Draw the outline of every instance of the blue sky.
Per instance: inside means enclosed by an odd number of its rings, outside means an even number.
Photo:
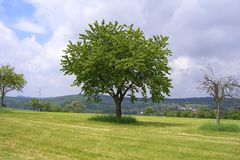
[[[121,23],[132,24],[141,28],[147,37],[162,34],[170,37],[170,48],[173,53],[169,59],[169,63],[172,68],[172,72],[171,77],[173,81],[174,89],[172,90],[171,97],[189,97],[208,96],[204,93],[197,89],[198,83],[201,78],[203,69],[210,63],[217,75],[232,75],[240,79],[240,46],[239,42],[240,36],[240,21],[239,17],[240,9],[240,1],[236,0],[170,0],[120,0],[93,0],[89,1],[77,0],[0,0],[0,64],[10,64],[16,67],[16,71],[24,74],[28,82],[22,93],[13,92],[8,95],[14,96],[18,95],[31,96],[38,96],[38,92],[41,87],[42,92],[42,96],[56,96],[72,94],[76,94],[80,92],[79,88],[70,86],[74,78],[69,76],[64,76],[60,69],[60,59],[63,54],[62,50],[66,47],[68,40],[76,41],[79,33],[83,33],[89,24],[97,20],[117,21]]]
[[[33,6],[30,4],[20,0],[13,0],[7,1],[9,0],[5,0],[3,1],[2,2],[1,19],[6,23],[12,23],[18,19],[20,17],[30,18],[33,14],[35,10],[34,6]]]
[[[16,27],[16,23],[21,21],[24,28],[23,21],[23,19],[28,20],[29,22],[33,19],[34,13],[36,10],[36,9],[32,4],[27,2],[28,1],[16,0],[5,0],[3,1],[2,2],[2,9],[0,13],[0,18],[4,24],[15,32],[17,37],[20,39],[23,39],[32,35],[34,33],[30,30],[22,30],[19,26],[19,28]],[[45,30],[45,33],[44,34],[35,32],[36,35],[37,33],[36,40],[37,42],[42,43],[46,42],[50,37],[51,35],[51,33]]]

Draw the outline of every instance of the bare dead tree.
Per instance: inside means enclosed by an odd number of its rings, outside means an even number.
[[[221,78],[215,76],[213,70],[210,65],[209,65],[206,72],[204,72],[203,78],[200,84],[199,88],[205,91],[211,96],[212,96],[215,102],[216,108],[216,121],[217,125],[220,125],[220,106],[224,99],[229,98],[235,98],[239,95],[240,87],[240,83],[232,76],[221,77]]]

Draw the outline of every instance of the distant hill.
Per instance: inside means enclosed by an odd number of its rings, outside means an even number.
[[[179,105],[187,105],[197,107],[207,106],[208,107],[214,107],[214,103],[213,99],[209,97],[191,98],[166,98],[163,102],[159,103],[153,103],[149,101],[146,103],[141,100],[143,99],[140,99],[136,102],[133,104],[131,103],[129,98],[127,96],[123,101],[122,105],[123,109],[123,113],[134,114],[140,113],[140,112],[144,110],[145,107],[150,106],[154,108],[155,109],[159,109],[160,111],[163,107],[167,106],[170,108],[175,108]],[[113,100],[112,97],[105,95],[101,95],[102,102],[98,103],[91,101],[87,101],[87,98],[81,95],[66,95],[68,96],[52,97],[39,99],[43,102],[48,102],[53,103],[60,106],[64,106],[67,104],[71,103],[73,101],[80,101],[81,103],[82,104],[86,106],[86,108],[85,112],[93,112],[114,113],[115,111],[115,105]],[[13,108],[24,109],[31,109],[29,102],[31,98],[32,97],[6,97],[5,102],[7,105]],[[230,107],[236,106],[240,106],[240,102],[238,101],[234,101],[228,98],[222,106],[223,109]]]

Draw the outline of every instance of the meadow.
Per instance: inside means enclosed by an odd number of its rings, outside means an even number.
[[[121,124],[101,122],[95,122],[88,119],[95,114],[71,113],[38,112],[18,110],[8,110],[10,111],[0,112],[0,159],[7,160],[79,160],[91,159],[104,160],[120,160],[129,159],[150,160],[154,159],[159,160],[175,160],[179,159],[190,160],[240,160],[240,132],[227,132],[200,130],[199,127],[203,124],[209,122],[215,122],[215,119],[181,118],[162,117],[152,116],[135,116],[138,122],[134,124]],[[233,124],[240,125],[240,120],[221,120],[225,124]]]

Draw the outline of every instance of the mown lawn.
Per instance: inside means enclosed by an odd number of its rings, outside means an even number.
[[[63,113],[54,113],[23,111],[12,110],[11,112],[0,112],[0,159],[7,160],[26,160],[31,159],[42,160],[66,160],[70,159],[75,160],[93,159],[112,160],[131,160],[135,159],[148,160],[156,159],[171,160],[181,159],[188,160],[240,160],[240,132],[230,132],[204,131],[198,129],[201,124],[207,122],[215,120],[203,119],[177,118],[141,116],[136,117],[139,123],[135,124],[118,124],[90,121],[87,119],[93,115],[91,114]],[[240,121],[228,120],[224,120],[221,122],[240,125]]]

